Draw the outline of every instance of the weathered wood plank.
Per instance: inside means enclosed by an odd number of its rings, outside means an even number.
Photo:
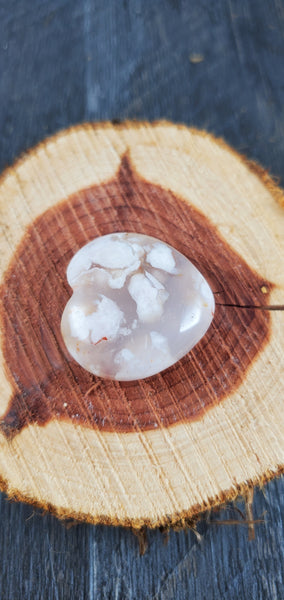
[[[250,598],[263,598],[279,600],[283,597],[283,572],[284,550],[283,517],[284,479],[269,483],[263,491],[256,492],[254,503],[254,517],[264,516],[264,524],[255,525],[256,537],[254,541],[248,542],[247,526],[216,525],[217,520],[241,518],[232,508],[211,516],[213,523],[200,522],[198,529],[202,537],[200,542],[192,532],[171,532],[167,546],[160,531],[153,531],[148,534],[148,551],[143,557],[139,556],[137,540],[131,532],[123,529],[77,525],[68,529],[53,517],[40,515],[30,507],[7,502],[2,495],[1,510],[0,542],[2,548],[1,587],[3,599],[53,599],[74,598],[78,599],[93,598],[130,600],[144,598],[154,600],[168,600],[174,598],[195,598],[207,600]],[[238,503],[238,508],[244,510],[243,503]]]
[[[0,4],[0,167],[10,164],[18,154],[50,133],[70,124],[87,119],[166,118],[206,128],[223,137],[238,149],[259,161],[284,181],[284,135],[282,70],[284,47],[283,21],[284,3],[276,0],[264,4],[255,0],[219,0],[213,3],[195,0],[189,3],[178,0],[141,1],[87,0],[81,4],[73,0],[50,0],[44,3],[39,0],[11,0]],[[171,533],[168,546],[163,545],[160,532],[150,532],[148,554],[139,558],[137,541],[128,530],[80,525],[67,530],[55,519],[47,515],[43,517],[29,507],[8,503],[2,495],[0,530],[2,561],[0,569],[0,595],[4,600],[86,598],[182,600],[186,598],[210,599],[230,598],[283,599],[283,549],[284,479],[271,483],[254,498],[254,515],[259,516],[266,510],[265,524],[256,527],[256,541],[248,542],[246,527],[199,524],[199,530],[203,536],[200,544],[192,533]],[[193,58],[198,54],[203,58],[199,63]],[[231,510],[224,516],[231,517]]]

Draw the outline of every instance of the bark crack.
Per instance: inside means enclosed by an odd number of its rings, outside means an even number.
[[[236,308],[250,309],[255,310],[255,309],[260,310],[279,311],[283,311],[284,309],[284,305],[245,305],[229,303],[216,303],[216,306],[220,306]]]

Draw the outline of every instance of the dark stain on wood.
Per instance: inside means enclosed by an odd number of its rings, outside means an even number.
[[[126,155],[115,177],[107,183],[82,190],[45,212],[32,223],[14,255],[2,286],[3,349],[8,377],[14,391],[0,427],[7,437],[14,435],[30,423],[46,424],[53,418],[71,421],[102,430],[127,432],[138,430],[147,430],[201,418],[207,410],[226,398],[243,380],[248,369],[268,340],[270,329],[270,315],[268,310],[253,310],[254,306],[267,305],[272,284],[259,277],[216,231],[208,219],[192,206],[169,191],[146,181],[134,171]],[[96,377],[84,370],[69,356],[60,333],[60,321],[64,307],[72,292],[66,281],[66,268],[71,258],[78,249],[95,237],[120,231],[144,233],[164,240],[188,257],[202,273],[213,289],[218,303],[213,323],[205,336],[193,350],[180,361],[160,374],[144,380],[129,382],[116,382]],[[264,285],[268,293],[264,295],[262,291]]]

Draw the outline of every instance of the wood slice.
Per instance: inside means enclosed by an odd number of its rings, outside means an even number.
[[[0,199],[3,233],[1,244],[1,326],[0,470],[3,488],[9,496],[50,510],[61,518],[74,518],[96,523],[122,524],[136,528],[182,523],[206,509],[232,498],[284,471],[283,371],[284,297],[283,249],[284,195],[265,171],[248,161],[209,134],[164,122],[158,123],[89,124],[71,128],[42,143],[3,174],[0,185]],[[198,345],[174,366],[148,379],[131,382],[114,382],[95,377],[80,367],[68,354],[60,334],[60,317],[71,292],[66,280],[66,266],[75,252],[94,237],[117,231],[144,233],[164,240],[188,257],[211,284],[216,299],[216,313],[210,329]]]

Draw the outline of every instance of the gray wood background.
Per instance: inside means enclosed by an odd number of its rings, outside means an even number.
[[[222,136],[238,150],[259,161],[284,183],[284,84],[283,69],[284,47],[284,0],[8,0],[0,0],[0,169],[12,163],[19,154],[43,138],[68,125],[88,120],[137,118],[142,119],[164,118],[201,127]],[[284,482],[282,478],[255,492],[254,517],[264,516],[264,523],[256,526],[256,540],[249,543],[246,526],[218,525],[218,520],[241,518],[232,505],[220,513],[215,513],[198,524],[201,541],[191,532],[171,532],[167,546],[160,531],[149,532],[149,551],[140,558],[136,537],[128,530],[80,524],[68,529],[53,517],[44,515],[28,506],[10,502],[2,495],[0,501],[0,597],[4,600],[46,600],[75,599],[154,600],[284,599],[284,533],[283,528]]]

